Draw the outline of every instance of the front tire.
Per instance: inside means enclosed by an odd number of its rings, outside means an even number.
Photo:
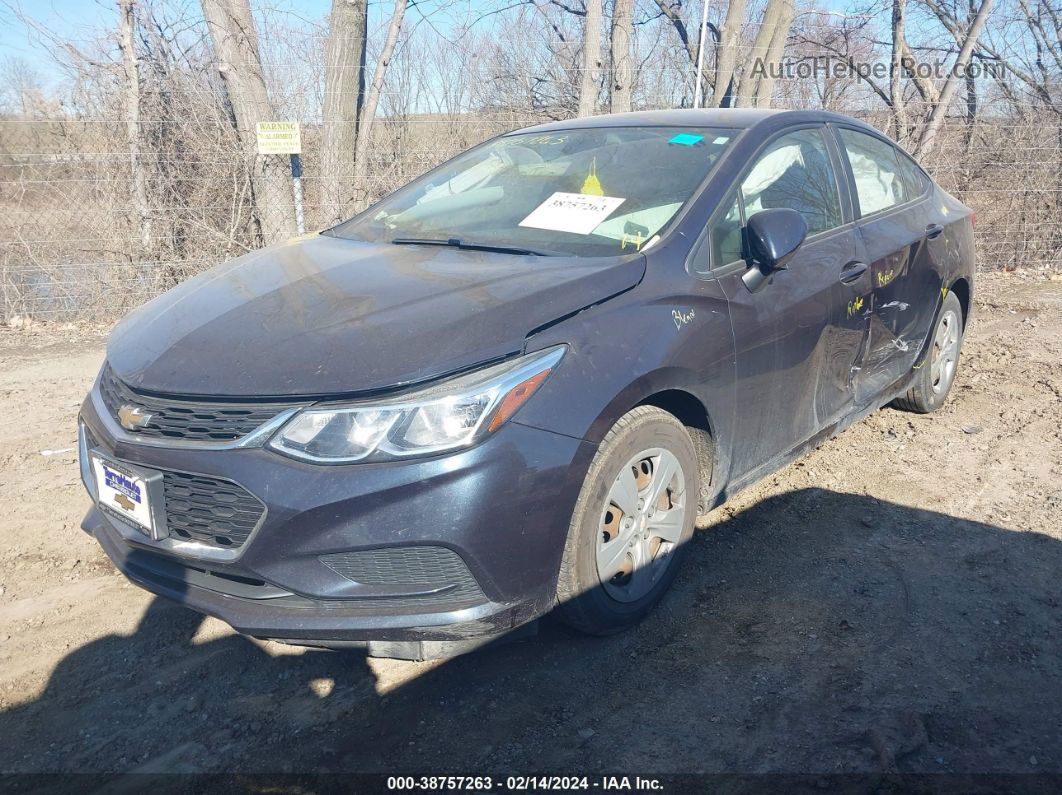
[[[949,292],[944,300],[935,325],[928,350],[921,366],[917,369],[911,386],[906,394],[894,402],[897,408],[917,413],[931,413],[944,405],[955,378],[958,368],[964,329],[964,320],[961,304],[953,292]]]
[[[567,624],[588,634],[603,635],[617,633],[637,623],[653,608],[673,581],[694,527],[700,490],[698,460],[693,442],[685,427],[672,415],[656,407],[640,406],[622,416],[607,434],[591,464],[577,502],[569,530],[557,586],[557,617]]]

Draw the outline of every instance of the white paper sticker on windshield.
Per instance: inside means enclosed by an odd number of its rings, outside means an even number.
[[[546,200],[520,222],[519,226],[588,235],[612,213],[626,199],[611,197],[572,193],[556,192]]]

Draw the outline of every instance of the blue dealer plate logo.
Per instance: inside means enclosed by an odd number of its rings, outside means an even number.
[[[141,490],[139,486],[127,477],[120,473],[112,470],[104,464],[105,485],[117,491],[132,500],[138,503],[142,502],[141,495]]]

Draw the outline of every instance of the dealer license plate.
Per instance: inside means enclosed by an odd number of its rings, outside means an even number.
[[[98,501],[101,506],[110,510],[150,536],[153,528],[153,520],[146,481],[124,468],[93,453],[92,460],[97,490]]]

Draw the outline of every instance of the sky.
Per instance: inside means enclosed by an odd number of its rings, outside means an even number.
[[[20,14],[29,17],[62,39],[77,45],[91,41],[93,33],[103,29],[116,31],[118,22],[117,3],[113,0],[0,0],[0,62],[11,58],[21,58],[39,72],[49,87],[59,79],[59,73],[45,43],[19,18]],[[330,11],[331,0],[269,0],[269,7],[307,19],[320,19]],[[252,0],[252,8],[261,4]]]

